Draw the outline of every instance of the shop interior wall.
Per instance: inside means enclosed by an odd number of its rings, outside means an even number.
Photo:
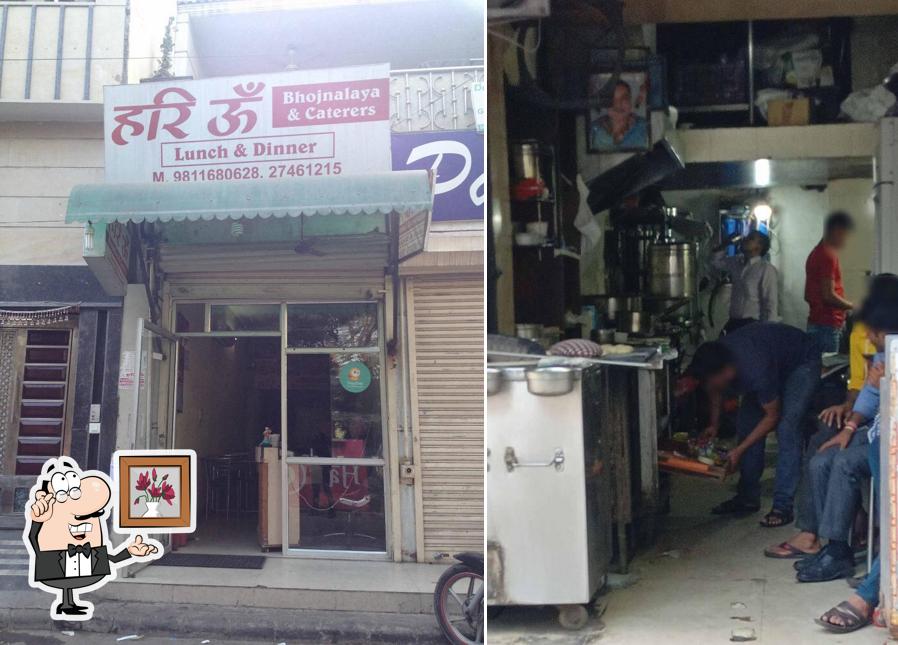
[[[804,300],[805,271],[804,267],[807,256],[820,239],[825,218],[833,210],[845,210],[853,216],[857,224],[856,232],[840,259],[847,298],[858,303],[865,293],[868,272],[872,271],[874,235],[874,212],[871,198],[872,178],[834,179],[823,190],[809,189],[798,186],[776,186],[769,189],[768,200],[773,208],[771,261],[779,270],[780,292],[780,311],[783,322],[803,329],[806,325],[807,305]],[[690,211],[692,217],[710,222],[716,234],[722,191],[715,189],[665,192],[664,197],[669,204]],[[714,308],[715,327],[707,332],[715,336],[725,319],[728,303],[720,300]],[[701,266],[707,270],[708,245],[704,244]],[[703,299],[703,309],[707,314],[708,296],[705,292]]]
[[[183,340],[182,350],[185,362],[182,411],[176,415],[176,447],[195,450],[199,458],[251,450],[251,441],[256,435],[247,425],[249,421],[247,408],[252,372],[248,364],[248,344],[239,342],[229,347],[213,338],[192,338]],[[201,508],[205,501],[200,498],[199,503]],[[201,482],[199,491],[205,490]]]

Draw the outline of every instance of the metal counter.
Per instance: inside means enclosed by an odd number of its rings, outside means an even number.
[[[489,363],[489,367],[516,367],[524,369],[547,366],[604,366],[610,376],[607,392],[600,404],[605,411],[611,470],[612,516],[617,528],[618,559],[617,568],[620,573],[627,572],[637,519],[640,537],[646,541],[654,536],[656,515],[663,509],[658,468],[658,438],[670,415],[670,362],[678,357],[677,351],[646,348],[630,354],[609,356],[589,359],[490,352],[490,357],[503,357],[511,360]],[[487,403],[489,416],[490,398]]]

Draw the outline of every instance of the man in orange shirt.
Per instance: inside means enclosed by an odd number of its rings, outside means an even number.
[[[853,304],[845,297],[838,254],[844,247],[854,227],[854,223],[850,215],[842,211],[835,211],[826,218],[823,238],[808,256],[806,263],[805,299],[809,305],[807,333],[816,340],[822,352],[838,352],[843,328],[847,312],[853,308]]]

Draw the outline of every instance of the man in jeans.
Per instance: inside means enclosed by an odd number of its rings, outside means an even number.
[[[846,402],[821,411],[818,432],[811,437],[804,456],[804,474],[799,488],[796,521],[799,532],[788,540],[764,550],[769,558],[788,559],[817,555],[823,547],[820,538],[829,539],[832,545],[829,550],[830,561],[823,572],[806,576],[806,581],[820,577],[828,578],[841,573],[836,565],[849,559],[847,544],[848,534],[860,502],[861,490],[868,472],[868,437],[865,431],[838,436],[855,411],[855,404],[864,392],[862,409],[869,418],[876,415],[876,402],[871,399],[870,388],[866,386],[869,357],[878,353],[871,339],[879,335],[874,329],[872,335],[865,323],[878,303],[898,302],[898,275],[883,273],[874,277],[852,330],[850,347],[851,363]],[[865,420],[856,416],[858,423]]]
[[[836,211],[826,219],[823,238],[811,252],[806,261],[805,299],[809,305],[807,332],[816,340],[822,352],[838,352],[843,328],[847,312],[853,308],[853,304],[845,297],[838,254],[843,249],[855,225],[852,219],[846,212]]]
[[[845,633],[854,631],[870,624],[873,612],[879,601],[879,588],[881,572],[881,564],[878,556],[874,561],[871,570],[851,597],[825,613],[816,622],[834,633]],[[886,335],[898,331],[898,300],[893,298],[888,302],[877,305],[869,316],[870,338],[880,352],[884,350]],[[874,491],[878,492],[880,473],[879,448],[881,428],[878,413],[868,432],[869,444],[869,471],[875,482]],[[867,391],[878,400],[879,381],[885,372],[882,363],[874,363],[868,375],[868,380],[855,406],[855,411]],[[799,576],[820,566],[820,556],[816,556],[806,565],[802,567]],[[853,424],[858,420],[853,413],[842,432],[853,433]],[[875,512],[879,502],[875,498],[871,503],[871,512]],[[867,412],[874,410],[872,404]],[[889,428],[884,428],[886,432],[893,431]]]
[[[756,512],[760,507],[760,481],[764,466],[766,435],[776,430],[778,447],[773,507],[760,524],[766,527],[782,526],[793,521],[793,503],[801,472],[803,435],[802,430],[809,404],[820,380],[821,366],[820,351],[813,339],[799,329],[780,323],[761,322],[748,324],[719,340],[702,344],[696,351],[689,370],[708,394],[710,424],[703,434],[708,438],[717,436],[723,393],[733,386],[742,396],[737,421],[738,445],[729,453],[727,472],[741,471],[737,495],[711,510],[715,514]]]

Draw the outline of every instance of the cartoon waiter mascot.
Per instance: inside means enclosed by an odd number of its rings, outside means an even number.
[[[108,477],[100,471],[82,472],[70,458],[48,459],[26,507],[25,543],[30,555],[30,586],[56,594],[57,600],[51,608],[51,617],[58,620],[89,620],[93,613],[93,605],[85,601],[80,605],[78,595],[100,587],[114,577],[115,568],[132,558],[146,560],[161,557],[161,545],[154,540],[145,541],[138,534],[130,544],[111,553],[107,548],[106,522],[111,496],[111,486]]]

